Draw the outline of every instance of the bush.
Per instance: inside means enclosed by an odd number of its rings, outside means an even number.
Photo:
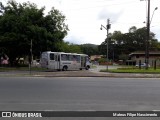
[[[100,63],[105,63],[106,62],[106,58],[101,58],[97,61]]]

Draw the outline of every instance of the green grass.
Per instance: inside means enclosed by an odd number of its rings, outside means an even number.
[[[133,68],[135,67],[131,68],[124,68],[112,69],[108,70],[108,72],[117,73],[148,73],[155,74],[160,73],[160,68],[157,68],[156,70],[152,68],[150,68],[147,70],[143,68],[144,69]],[[99,72],[107,72],[107,70],[102,70]]]
[[[29,71],[29,67],[0,67],[0,72],[7,71]],[[47,70],[44,68],[32,67],[31,70],[36,71],[38,71]]]
[[[98,67],[95,65],[91,65],[92,70],[93,69]]]

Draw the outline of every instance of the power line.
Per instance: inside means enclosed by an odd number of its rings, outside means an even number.
[[[108,7],[112,6],[115,6],[129,4],[134,4],[132,3],[137,4],[137,2],[135,1],[131,1],[129,2],[117,3],[111,4],[101,5],[88,7],[81,8],[69,9],[70,10],[78,10],[91,9],[102,7],[105,7],[110,6]],[[98,2],[98,1],[97,0],[97,2]],[[77,3],[77,5],[78,5],[78,4]]]

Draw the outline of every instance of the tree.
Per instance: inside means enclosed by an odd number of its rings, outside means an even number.
[[[40,9],[38,9],[36,5],[32,3],[28,2],[22,3],[18,3],[14,1],[9,1],[7,5],[8,6],[4,6],[1,2],[0,5],[0,47],[2,51],[2,48],[6,50],[5,52],[9,57],[12,64],[16,59],[30,54],[31,40],[32,42],[33,54],[37,56],[39,56],[40,52],[46,51],[49,50],[58,51],[58,49],[56,45],[57,42],[62,42],[64,37],[67,35],[68,27],[64,22],[65,22],[65,16],[53,7],[50,12],[46,15],[44,15],[45,6]]]
[[[121,51],[125,51],[123,49],[123,33],[122,35],[121,31],[114,31],[114,33],[112,34],[110,33],[108,40],[108,56],[109,54],[108,58],[110,59],[114,59],[114,61],[119,59],[118,56],[119,55],[123,52]],[[101,44],[98,48],[101,53],[102,54],[106,56],[107,52],[107,39],[105,39],[105,41],[101,43]]]
[[[78,45],[72,44],[68,42],[62,42],[64,41],[60,42],[59,41],[56,45],[58,49],[59,47],[59,51],[63,52],[74,53],[80,53],[78,54],[82,53],[82,51],[80,45]]]
[[[131,26],[133,27],[129,28],[129,33],[133,33],[136,32],[137,28],[136,26]]]
[[[99,55],[98,46],[93,44],[82,44],[81,46],[82,52],[90,56],[93,55]]]
[[[128,33],[124,33],[124,34],[119,31],[114,31],[114,33],[110,35],[108,46],[109,46],[109,59],[113,59],[114,58],[118,60],[119,59],[123,57],[121,56],[126,56],[130,53],[136,51],[145,51],[146,47],[146,41],[147,31],[145,27],[144,28],[140,28],[138,29],[134,26],[130,28]],[[156,39],[155,38],[155,34],[152,32],[150,32],[150,48],[149,46],[150,51],[158,50],[159,48],[158,40]],[[107,51],[106,48],[107,44],[107,40],[105,40],[99,47],[100,52],[104,54],[102,55],[105,55]]]

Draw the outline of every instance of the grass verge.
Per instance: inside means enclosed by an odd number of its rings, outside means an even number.
[[[106,72],[119,73],[143,73],[146,74],[144,73],[156,74],[160,73],[160,68],[157,68],[156,70],[152,68],[147,69],[149,70],[144,69],[132,68],[119,68],[117,69],[109,69],[108,71],[106,70],[100,70],[100,72]]]
[[[13,71],[29,71],[30,70],[29,67],[0,67],[0,72]],[[36,67],[32,67],[31,70],[35,71],[39,71],[46,70],[48,69]]]

